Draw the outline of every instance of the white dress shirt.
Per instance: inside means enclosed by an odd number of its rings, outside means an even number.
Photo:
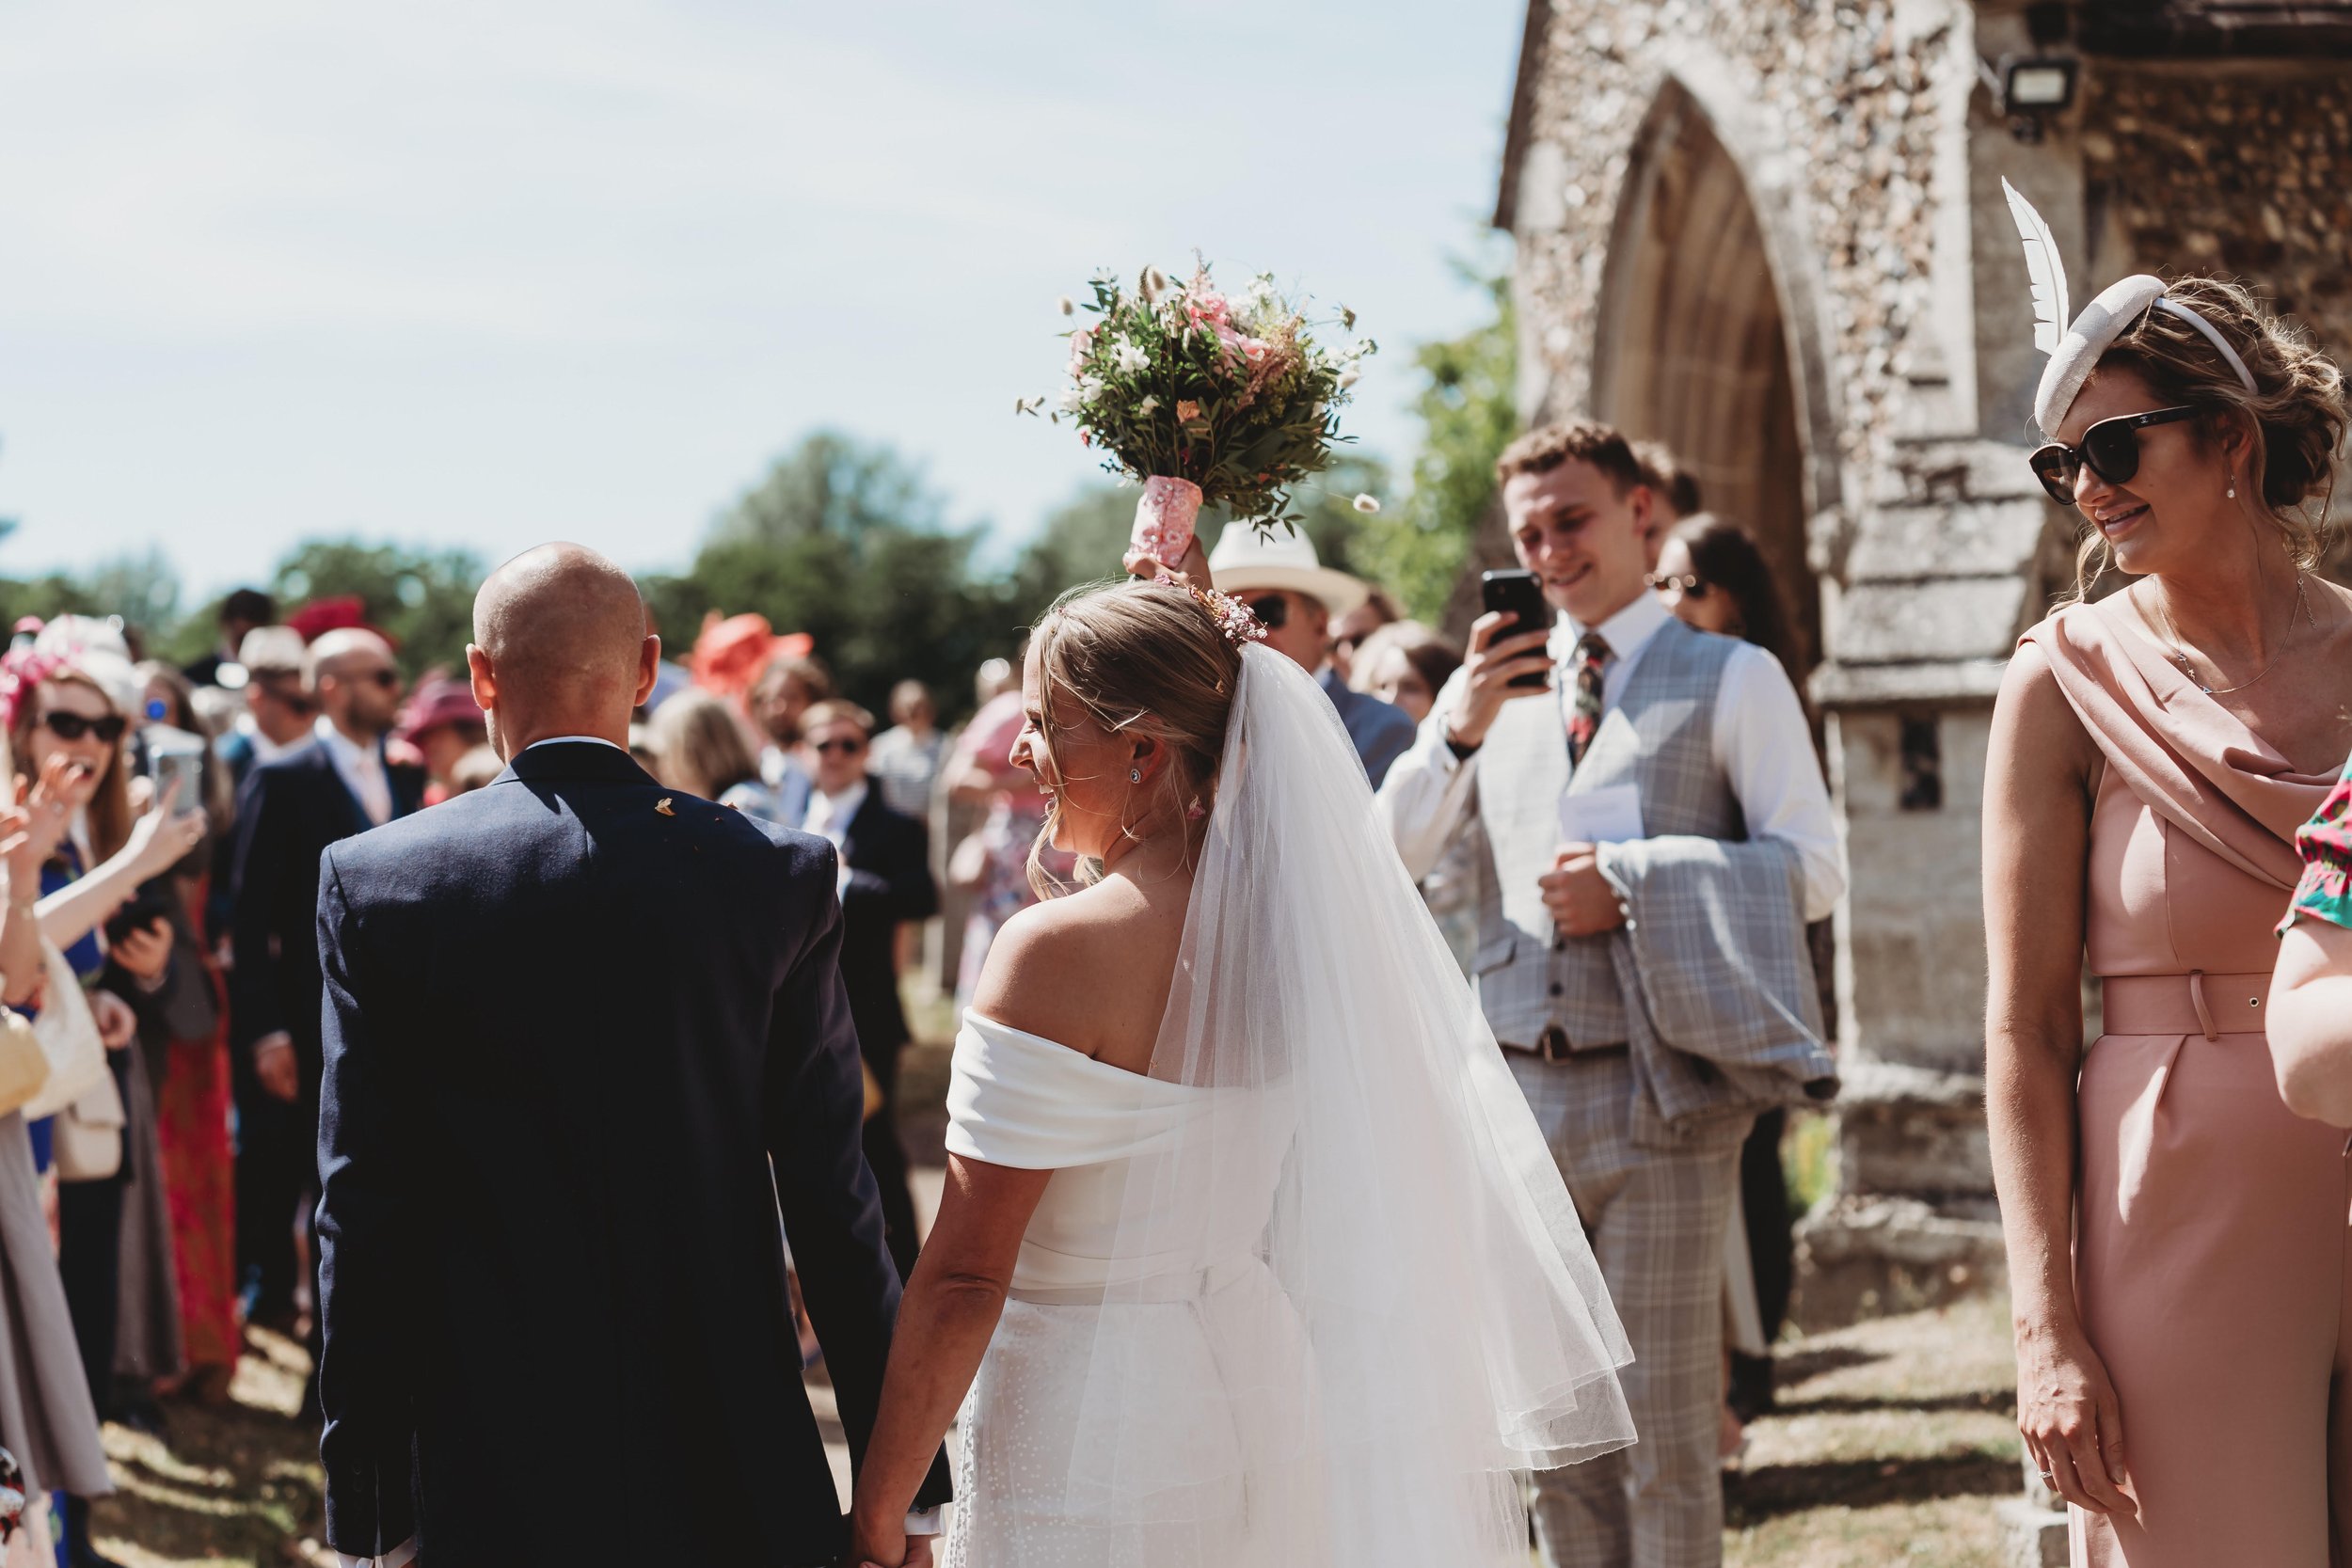
[[[1827,917],[1846,888],[1845,858],[1803,706],[1779,661],[1759,646],[1741,642],[1726,661],[1717,694],[1712,728],[1713,753],[1740,804],[1751,836],[1788,842],[1801,858],[1806,921]],[[1436,700],[1411,748],[1391,767],[1377,800],[1402,857],[1417,880],[1430,873],[1469,808],[1479,753],[1458,760],[1447,741],[1447,726],[1468,681],[1464,671],[1451,679]],[[1560,693],[1573,689],[1575,647],[1587,629],[1597,630],[1612,652],[1603,671],[1603,716],[1616,706],[1644,652],[1672,613],[1656,594],[1646,591],[1595,628],[1582,627],[1563,613],[1553,634],[1554,690],[1510,700],[1560,702]]]
[[[326,750],[336,770],[373,825],[380,826],[391,819],[393,804],[380,740],[365,746],[343,734],[327,716],[320,715],[313,731]],[[393,1568],[388,1561],[383,1568]]]
[[[416,1558],[416,1544],[413,1539],[378,1558],[359,1558],[338,1552],[339,1568],[404,1568]],[[936,1508],[909,1513],[904,1531],[910,1536],[936,1536],[942,1532],[942,1510]],[[543,738],[523,749],[527,752],[548,744],[592,743],[626,752],[626,749],[601,736],[574,735]],[[839,813],[843,829],[865,797],[866,786],[862,784],[837,799],[848,803]],[[827,798],[819,796],[812,801],[810,832],[823,832],[814,820]],[[827,832],[838,849],[840,838]]]
[[[850,824],[867,798],[870,784],[863,779],[837,795],[832,796],[812,789],[803,829],[830,840],[837,853],[836,896],[845,898],[852,870],[847,859],[845,845]]]

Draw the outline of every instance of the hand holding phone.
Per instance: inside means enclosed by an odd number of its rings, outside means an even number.
[[[1485,573],[1481,594],[1488,610],[1472,626],[1464,665],[1465,694],[1448,722],[1449,738],[1464,750],[1478,746],[1505,701],[1547,691],[1551,661],[1549,650],[1550,616],[1533,574],[1516,571]]]

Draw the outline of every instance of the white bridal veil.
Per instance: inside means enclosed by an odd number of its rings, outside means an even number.
[[[1178,968],[1149,1076],[1212,1092],[1164,1156],[1135,1164],[1121,1200],[1115,1255],[1132,1265],[1105,1293],[1087,1367],[1066,1506],[1075,1515],[1198,1538],[1247,1536],[1254,1560],[1342,1565],[1524,1563],[1528,1535],[1515,1471],[1581,1462],[1634,1441],[1616,1371],[1632,1358],[1565,1188],[1469,989],[1380,824],[1357,755],[1331,704],[1308,675],[1279,654],[1247,646]],[[1170,1303],[1180,1301],[1207,1342],[1216,1375],[1172,1380],[1163,1374]],[[1234,1236],[1256,1237],[1254,1250],[1233,1255]]]

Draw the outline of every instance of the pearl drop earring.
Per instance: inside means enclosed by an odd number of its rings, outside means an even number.
[[[2233,477],[2227,489],[2226,498],[2233,499],[2237,497]]]

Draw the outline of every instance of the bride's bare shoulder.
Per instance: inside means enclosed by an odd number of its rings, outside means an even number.
[[[1050,1039],[1089,1055],[1098,1054],[1108,1025],[1116,1029],[1136,979],[1136,939],[1150,916],[1123,888],[1107,882],[1027,907],[1010,917],[993,938],[971,1004],[975,1011],[1002,1024]]]

